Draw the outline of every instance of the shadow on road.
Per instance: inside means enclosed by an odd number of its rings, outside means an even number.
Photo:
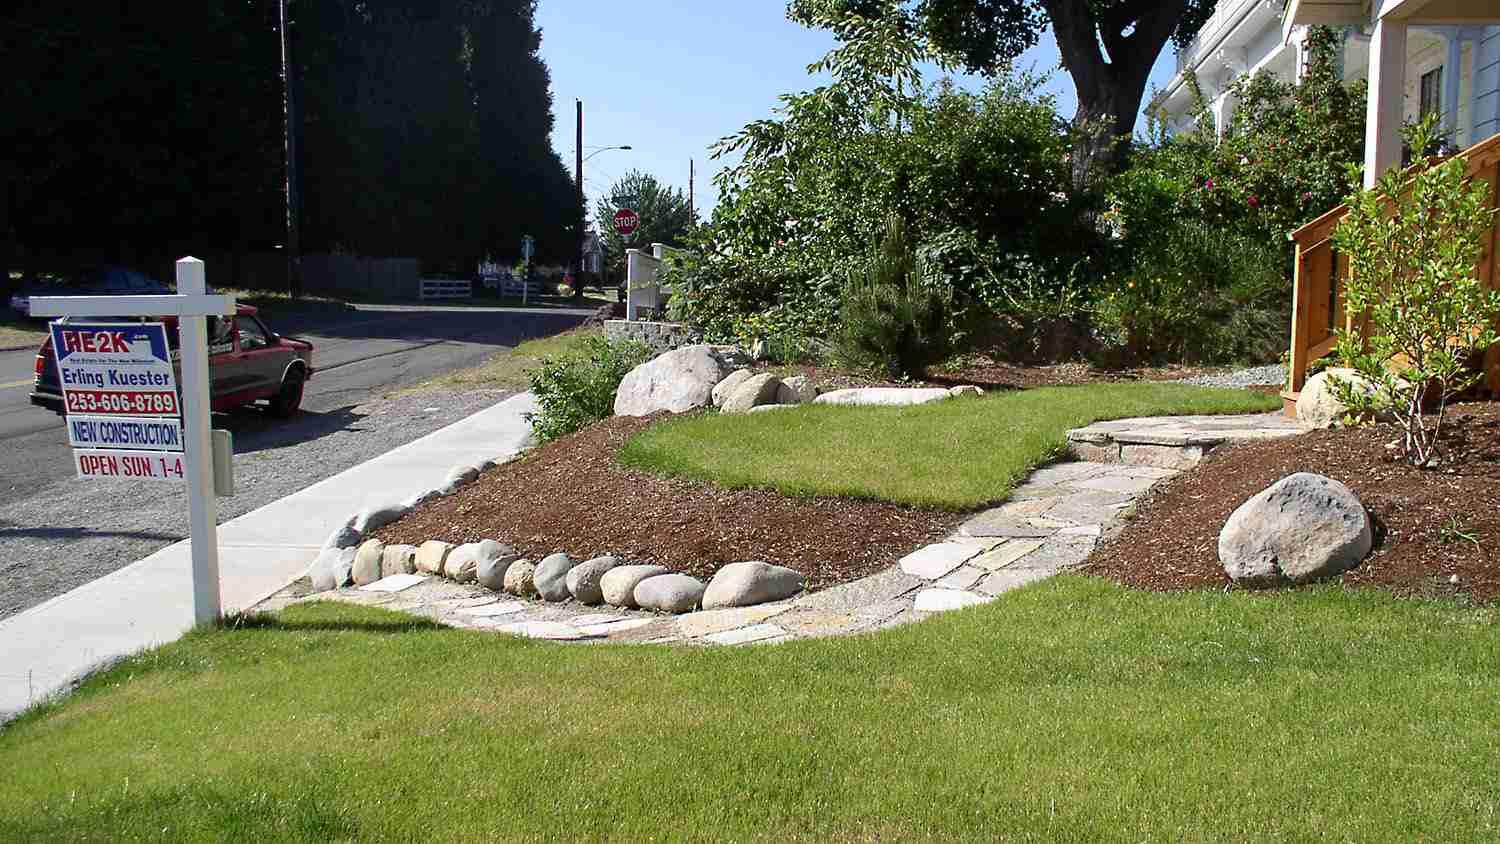
[[[586,316],[564,313],[524,313],[458,309],[429,311],[405,309],[397,311],[362,310],[327,321],[303,322],[297,319],[279,320],[274,312],[267,311],[264,316],[271,329],[290,337],[305,333],[320,338],[346,340],[396,340],[414,343],[458,341],[511,347],[527,340],[559,333],[582,324]]]
[[[241,407],[227,413],[215,414],[213,426],[231,431],[234,438],[234,450],[236,454],[249,454],[264,450],[285,447],[313,440],[339,432],[349,430],[368,414],[355,413],[353,404],[336,409],[318,412],[303,410],[289,419],[275,417],[264,407]]]
[[[15,538],[34,538],[68,540],[74,540],[90,538],[126,538],[165,542],[174,542],[186,537],[182,535],[145,531],[121,531],[101,530],[79,527],[23,527],[0,524],[0,539]]]

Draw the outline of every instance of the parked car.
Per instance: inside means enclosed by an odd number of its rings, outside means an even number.
[[[225,411],[265,399],[272,414],[283,417],[293,416],[300,407],[306,382],[315,372],[312,362],[313,345],[304,340],[279,335],[269,330],[260,319],[256,308],[240,304],[235,317],[209,317],[209,373],[212,411]],[[52,343],[49,337],[37,352],[31,403],[65,416],[62,393]],[[169,344],[177,360],[178,337],[176,317],[164,317],[159,320],[167,325]],[[113,322],[132,321],[139,318],[114,318]],[[105,318],[88,318],[90,322],[109,321]]]
[[[124,267],[108,265],[86,271],[74,279],[52,282],[40,281],[25,285],[10,298],[10,307],[23,317],[30,317],[30,297],[35,296],[128,295],[151,295],[172,293],[168,285],[141,273]]]

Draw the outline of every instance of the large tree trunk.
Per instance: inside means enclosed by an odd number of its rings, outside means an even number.
[[[1098,175],[1111,173],[1123,166],[1152,65],[1177,26],[1186,5],[1186,0],[1133,0],[1116,5],[1107,15],[1096,17],[1088,0],[1041,0],[1053,24],[1062,60],[1074,81],[1079,105],[1074,120],[1075,137],[1072,164],[1074,188],[1085,192]]]

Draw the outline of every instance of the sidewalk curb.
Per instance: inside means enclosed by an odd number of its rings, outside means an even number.
[[[536,407],[530,392],[507,398],[440,429],[217,526],[222,600],[225,615],[250,609],[304,575],[331,532],[347,522],[351,508],[378,505],[385,498],[423,492],[443,483],[452,466],[503,458],[522,451],[531,440],[531,430],[523,415]],[[0,622],[0,725],[33,707],[61,697],[89,676],[127,656],[177,640],[192,628],[190,541],[183,540]]]

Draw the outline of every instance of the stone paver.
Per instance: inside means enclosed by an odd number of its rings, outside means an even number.
[[[989,571],[993,571],[1006,567],[1028,554],[1040,548],[1046,543],[1042,540],[1011,540],[993,550],[977,558],[970,563],[974,566]]]
[[[929,580],[935,580],[945,576],[967,561],[981,553],[983,549],[975,545],[951,541],[946,541],[923,547],[902,558],[899,563],[900,568],[908,574]]]
[[[970,588],[986,575],[985,570],[967,565],[963,565],[936,582],[941,587],[961,590]]]
[[[685,638],[699,638],[723,631],[756,624],[788,610],[790,605],[782,603],[727,609],[707,610],[686,614],[678,617],[676,625],[679,635]]]
[[[1172,470],[1193,467],[1210,449],[1228,442],[1276,438],[1298,434],[1302,430],[1297,422],[1277,413],[1235,416],[1144,417],[1102,422],[1068,432],[1069,447],[1075,457],[1112,463],[1136,464]]]
[[[550,603],[499,596],[472,583],[462,585],[431,576],[395,576],[359,589],[344,589],[305,598],[280,594],[262,606],[275,609],[297,600],[337,600],[406,611],[450,625],[541,639],[649,644],[756,645],[882,630],[919,621],[933,613],[986,603],[1007,592],[1043,580],[1084,561],[1102,537],[1119,524],[1120,515],[1155,483],[1178,475],[1179,468],[1124,463],[1075,461],[1042,466],[1013,491],[1008,501],[969,518],[951,536],[910,552],[886,571],[785,601],[738,608],[706,610],[675,616],[625,609],[606,611],[572,602]],[[1154,442],[1127,443],[1120,448],[1175,448],[1159,444],[1176,436],[1184,442],[1281,435],[1284,427],[1260,417],[1190,417],[1166,421],[1148,420]],[[1115,443],[1143,426],[1142,420],[1121,420],[1087,428],[1082,444]]]
[[[913,609],[919,612],[943,612],[977,605],[991,601],[990,597],[963,590],[944,588],[923,589],[915,596]]]
[[[362,591],[381,593],[392,593],[402,591],[423,582],[425,578],[414,574],[399,574],[389,576],[368,585],[361,587]]]
[[[990,574],[976,586],[976,591],[991,596],[997,596],[1025,585],[1039,581],[1051,576],[1052,572],[1040,569],[1006,569]]]
[[[768,640],[784,636],[787,632],[776,624],[766,623],[728,630],[706,636],[704,640],[709,643],[723,645],[733,645],[746,644]]]

